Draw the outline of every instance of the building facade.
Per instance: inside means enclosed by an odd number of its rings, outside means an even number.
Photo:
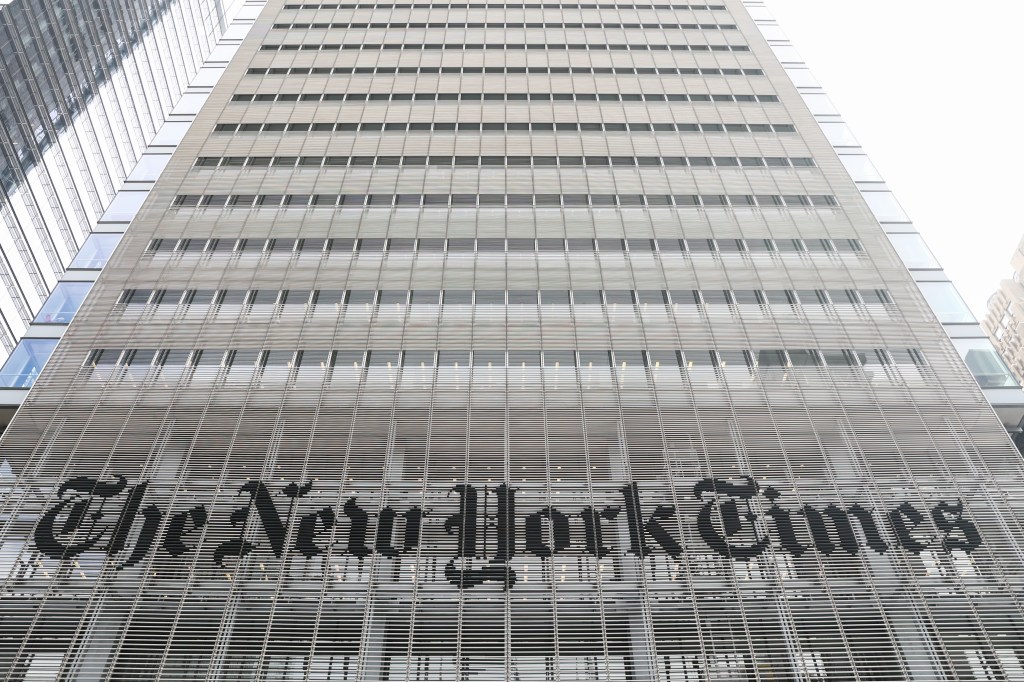
[[[843,166],[860,191],[865,202],[884,231],[944,330],[950,338],[1011,437],[1020,446],[1024,446],[1024,392],[1021,388],[1021,379],[1006,367],[986,333],[919,232],[861,146],[858,140],[798,52],[769,12],[763,0],[746,0],[744,4],[836,153]]]
[[[1024,239],[1018,245],[1010,261],[1013,269],[1013,277],[1001,281],[999,288],[988,300],[988,310],[982,326],[1019,383],[1024,377],[1024,349],[1021,344],[1024,340],[1024,329],[1020,329],[1020,322],[1024,317],[1024,286],[1021,281],[1024,276]]]
[[[1024,680],[1021,594],[1023,537],[1016,500],[1024,488],[1020,457],[863,196],[745,4],[545,3],[303,3],[269,0],[184,137],[3,440],[0,473],[0,669],[5,679],[514,680]]]
[[[118,0],[107,2],[17,0],[0,3],[0,280],[0,364],[10,359],[0,372],[0,411],[17,404],[21,393],[5,391],[30,386],[91,286],[96,271],[119,222],[136,209],[146,193],[137,176],[154,174],[151,147],[167,124],[186,120],[191,86],[227,28],[233,3],[220,0]]]

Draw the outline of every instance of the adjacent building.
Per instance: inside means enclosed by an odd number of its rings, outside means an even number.
[[[5,424],[42,368],[67,325],[91,287],[96,274],[158,174],[165,154],[173,150],[175,127],[188,124],[216,69],[216,48],[235,39],[224,34],[243,3],[218,0],[118,0],[106,2],[15,0],[0,2],[0,281],[0,423]]]
[[[1024,349],[1022,349],[1022,330],[1019,325],[1024,316],[1024,286],[1021,281],[1024,276],[1024,240],[1018,245],[1011,259],[1011,264],[1014,270],[1012,277],[1001,281],[999,288],[988,300],[988,310],[982,326],[1019,383],[1024,375]]]
[[[145,199],[0,445],[0,669],[5,679],[516,680],[1024,680],[1021,593],[1024,534],[1013,501],[1024,492],[1024,469],[1005,430],[901,258],[865,191],[824,133],[816,100],[795,86],[758,3],[720,0],[714,4],[394,2],[310,3],[268,0]]]

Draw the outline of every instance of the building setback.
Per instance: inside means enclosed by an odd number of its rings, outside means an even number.
[[[173,129],[191,120],[190,108],[205,88],[198,76],[213,73],[207,62],[241,2],[216,0],[113,0],[108,2],[0,0],[0,282],[0,429],[4,426],[32,383],[91,286],[96,272],[158,173],[162,154],[172,149]]]
[[[1022,532],[1014,504],[1024,488],[1019,454],[867,204],[743,3],[659,5],[626,3],[298,3],[269,0],[154,187],[3,439],[0,472],[0,669],[5,679],[632,680],[1023,680],[1020,597]]]

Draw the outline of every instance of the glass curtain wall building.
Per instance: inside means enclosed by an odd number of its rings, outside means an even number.
[[[1024,490],[1020,457],[863,197],[740,0],[708,4],[566,3],[300,3],[270,0],[168,164],[3,440],[0,473],[0,671],[4,679],[317,680],[1024,680],[1021,599],[1023,534],[1016,500]]]
[[[142,192],[119,192],[149,145],[183,99],[187,89],[227,26],[223,0],[117,0],[105,2],[17,0],[0,3],[0,277],[0,363],[14,353],[11,363],[0,372],[0,389],[31,385],[60,331],[53,327],[39,339],[31,333],[30,324],[64,325],[82,301],[81,290],[92,278],[81,271],[62,284],[67,269],[90,270],[90,263],[72,263],[80,250],[102,251],[101,237],[89,237],[106,212],[123,213]],[[46,300],[56,288],[56,301]]]

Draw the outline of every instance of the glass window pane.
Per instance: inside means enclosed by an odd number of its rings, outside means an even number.
[[[977,382],[982,388],[1013,387],[1019,385],[1010,371],[988,339],[976,338],[978,339],[954,339],[953,343],[964,360]]]
[[[150,142],[151,146],[176,146],[182,141],[192,122],[171,121],[164,124]]]
[[[444,305],[470,305],[473,301],[473,292],[470,290],[452,290],[448,289],[443,291],[443,296],[442,300]]]
[[[143,154],[127,179],[128,181],[137,182],[155,182],[168,163],[171,155],[169,154]]]
[[[920,282],[919,286],[929,304],[941,322],[958,323],[972,323],[976,321],[970,310],[957,291],[954,285],[950,282]]]
[[[875,182],[882,181],[882,177],[866,155],[840,155],[839,157],[845,168],[850,174],[852,179],[859,182]]]
[[[713,366],[713,358],[711,354],[708,350],[684,350],[683,353],[685,363],[688,368],[699,367],[709,367]]]
[[[119,233],[94,233],[87,238],[81,249],[75,257],[69,267],[73,269],[100,269],[105,265],[123,235]]]
[[[773,51],[780,61],[785,62],[803,62],[803,59],[794,47],[781,45],[773,45],[772,48]]]
[[[838,112],[829,98],[823,94],[803,94],[803,98],[812,113],[818,115],[838,115]]]
[[[108,206],[106,211],[100,219],[101,222],[129,222],[134,219],[139,210],[148,196],[148,192],[138,191],[121,191],[116,194],[111,202]]]
[[[29,338],[20,341],[0,371],[0,387],[9,388],[26,388],[31,387],[58,343],[58,339],[41,339]]]
[[[809,69],[803,68],[787,68],[786,73],[797,87],[820,87],[818,81],[814,78]]]
[[[59,282],[44,303],[34,320],[35,323],[52,324],[67,324],[78,310],[92,286],[92,282]]]
[[[909,219],[891,192],[862,192],[862,194],[872,212],[878,221],[883,222],[909,222]]]
[[[787,361],[784,353],[780,350],[759,350],[757,358],[759,367],[783,367],[787,366]]]
[[[941,267],[920,235],[915,233],[900,233],[898,234],[889,234],[888,236],[905,264],[909,268],[936,269]]]
[[[845,123],[837,122],[825,122],[820,125],[830,144],[834,146],[859,146],[859,142]]]
[[[811,366],[815,367],[821,365],[821,361],[817,351],[813,350],[788,350],[791,364],[796,367]]]

